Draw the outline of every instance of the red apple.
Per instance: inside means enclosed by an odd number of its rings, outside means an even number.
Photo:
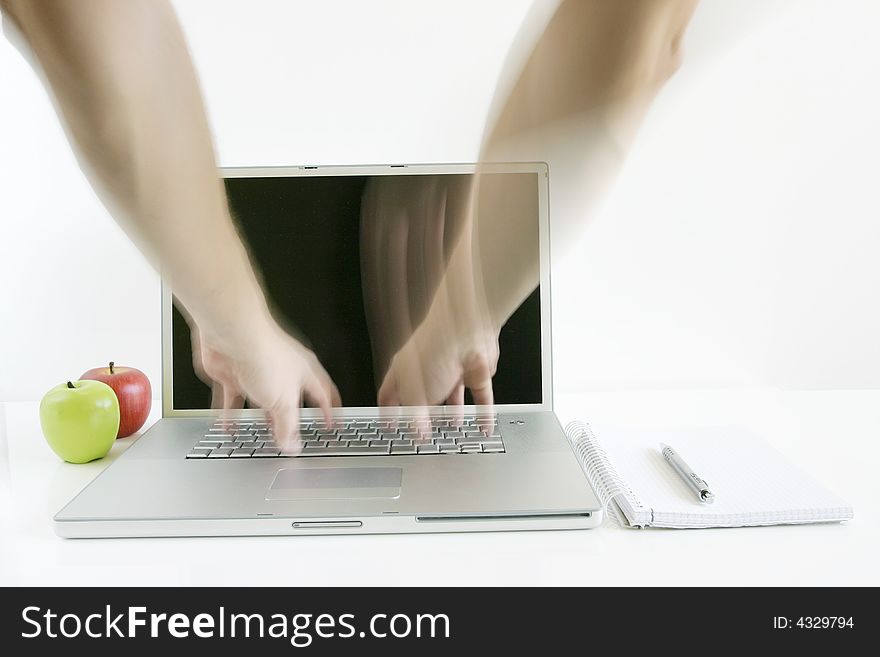
[[[152,392],[150,383],[145,374],[136,368],[115,366],[114,362],[110,362],[108,367],[91,369],[80,376],[80,380],[94,380],[102,382],[111,387],[117,396],[120,412],[120,420],[117,438],[127,437],[135,433],[143,426],[150,412],[152,400]]]

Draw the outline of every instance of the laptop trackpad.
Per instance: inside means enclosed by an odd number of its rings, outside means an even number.
[[[402,469],[389,467],[339,467],[335,468],[309,468],[279,469],[266,494],[266,500],[299,500],[393,498],[399,497],[401,489]]]

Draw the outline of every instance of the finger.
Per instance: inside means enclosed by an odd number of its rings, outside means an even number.
[[[424,436],[431,433],[431,427],[430,416],[428,410],[425,406],[414,406],[409,409],[411,413],[410,423],[410,427],[418,430],[420,436]]]
[[[221,416],[223,419],[223,427],[227,430],[232,430],[234,427],[234,417],[230,410],[235,409],[242,408],[244,399],[238,392],[236,388],[226,384],[218,384],[220,389],[218,395],[222,397],[222,407]]]
[[[460,381],[456,386],[450,398],[451,409],[449,409],[449,414],[455,424],[459,426],[463,424],[464,418],[465,388],[464,384]]]
[[[270,422],[272,423],[274,438],[284,454],[297,454],[301,449],[301,444],[299,438],[299,403],[285,401],[280,403],[269,411]]]
[[[476,356],[466,363],[462,379],[465,386],[470,389],[473,399],[475,405],[494,405],[494,394],[492,383],[493,368],[490,367],[488,359],[482,356]]]
[[[218,419],[220,426],[225,430],[230,432],[233,428],[229,417],[225,410],[224,398],[225,394],[225,390],[223,384],[217,381],[212,381],[211,386],[212,399],[211,404],[212,409],[221,410]]]
[[[464,398],[465,386],[460,381],[456,386],[445,402],[446,405],[455,406],[462,406],[464,403]]]
[[[244,398],[236,388],[228,385],[223,385],[223,406],[224,410],[237,409],[243,408],[244,402]]]
[[[331,407],[339,408],[343,406],[340,393],[334,382],[328,376],[325,383],[330,401]]]
[[[340,393],[338,388],[332,380],[329,381],[330,387],[330,393],[331,405],[334,407],[342,407],[343,405]]]
[[[332,393],[330,389],[321,383],[317,377],[313,377],[303,388],[303,393],[306,399],[312,406],[319,407],[322,411],[325,423],[331,426],[333,422],[332,403]]]
[[[480,381],[472,381],[468,386],[471,392],[475,405],[479,405],[492,406],[494,403],[494,393],[491,379],[487,379]]]
[[[389,372],[379,389],[377,396],[377,401],[380,406],[400,406],[396,382],[393,372]]]
[[[497,434],[497,419],[493,411],[490,412],[486,411],[481,412],[481,414],[477,416],[477,426],[480,431],[487,436]]]
[[[217,381],[212,381],[211,386],[211,391],[212,395],[211,400],[211,409],[224,409],[224,392],[223,385]]]
[[[463,382],[459,382],[453,390],[446,402],[447,406],[453,407],[447,411],[457,425],[462,425],[464,418],[465,387]]]

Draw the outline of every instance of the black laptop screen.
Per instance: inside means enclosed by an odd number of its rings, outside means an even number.
[[[314,352],[339,389],[344,407],[377,407],[377,390],[396,344],[388,345],[396,315],[402,311],[416,327],[426,314],[444,263],[462,231],[450,209],[470,182],[468,174],[410,175],[384,176],[227,177],[225,184],[231,209],[277,321]],[[542,402],[541,315],[539,290],[536,286],[502,326],[499,337],[499,358],[493,385],[496,404],[533,404]],[[172,317],[173,405],[175,409],[211,409],[211,388],[196,375],[192,360],[191,331],[175,300]],[[538,254],[538,173],[499,173],[519,192],[518,203],[534,216],[534,228],[526,238]],[[373,222],[380,207],[383,222]],[[468,392],[464,402],[473,403]]]

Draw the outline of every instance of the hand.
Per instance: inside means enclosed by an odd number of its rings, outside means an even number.
[[[260,330],[255,330],[246,343],[238,344],[208,338],[194,326],[192,332],[194,366],[199,377],[213,384],[214,406],[226,409],[240,408],[245,398],[266,411],[273,428],[274,437],[284,451],[296,453],[302,449],[298,434],[299,424],[299,410],[303,401],[321,408],[326,422],[332,422],[331,406],[342,406],[337,388],[318,360],[316,355],[273,323]]]
[[[439,317],[432,307],[425,320],[413,333],[403,346],[393,357],[378,393],[378,401],[381,406],[463,405],[465,388],[470,389],[475,405],[492,405],[494,401],[492,378],[496,371],[499,354],[498,331],[489,325],[466,331],[450,317]]]

